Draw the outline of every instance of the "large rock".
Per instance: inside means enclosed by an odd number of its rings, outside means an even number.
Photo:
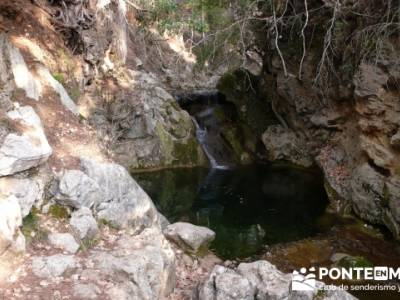
[[[25,247],[25,242],[24,238],[19,229],[22,225],[21,209],[17,199],[13,196],[8,196],[10,197],[4,198],[0,197],[0,255],[6,250],[10,248],[17,251],[23,251]]]
[[[289,129],[286,129],[280,125],[270,125],[267,129],[262,136],[262,140],[266,148],[269,161],[276,161],[280,160],[287,161],[300,166],[309,167],[313,165],[313,160],[309,155],[309,151],[304,141],[294,132]]]
[[[59,254],[51,256],[45,257],[46,256],[38,257],[34,257],[32,260],[32,270],[35,275],[42,278],[47,278],[51,279],[55,277],[62,276],[65,272],[71,271],[77,267],[77,263],[75,259],[72,255],[66,255]]]
[[[74,208],[78,209],[82,207],[89,207],[95,206],[104,200],[104,198],[102,194],[99,186],[96,181],[90,178],[84,173],[78,170],[69,170],[64,173],[60,179],[59,185],[58,192],[55,197],[56,201],[61,204],[70,206]]]
[[[257,290],[256,295],[256,299],[283,299],[288,296],[289,292],[289,286],[291,282],[291,274],[285,274],[277,270],[275,266],[266,261],[258,261],[251,263],[241,263],[237,269],[238,273],[245,277],[247,279],[255,286]]]
[[[75,253],[77,252],[79,248],[79,244],[77,243],[72,235],[68,233],[50,233],[48,237],[50,243],[55,247],[71,253]]]
[[[158,168],[176,166],[190,166],[207,165],[207,160],[196,138],[196,129],[189,114],[178,106],[175,100],[152,75],[143,72],[129,71],[127,76],[118,78],[121,89],[116,92],[114,100],[106,104],[108,108],[103,115],[99,113],[92,116],[93,123],[107,135],[111,137],[118,137],[118,143],[112,143],[116,161],[129,169]]]
[[[198,296],[199,300],[241,300],[245,299],[258,300],[265,300],[269,299],[278,300],[311,300],[315,299],[336,300],[353,300],[357,299],[345,291],[337,290],[324,289],[324,284],[316,280],[316,286],[314,290],[310,291],[292,291],[291,286],[292,274],[285,274],[276,269],[276,267],[266,261],[258,261],[251,263],[241,263],[236,270],[231,269],[220,266],[215,266],[212,272],[206,281],[199,286],[198,291]]]
[[[170,294],[175,286],[175,259],[174,254],[168,243],[158,229],[147,229],[139,235],[133,236],[123,236],[118,242],[117,250],[104,252],[94,252],[91,257],[96,267],[101,270],[102,274],[108,274],[116,283],[114,288],[110,289],[109,294],[110,298],[115,299],[162,299]]]
[[[86,207],[82,207],[82,208],[72,213],[70,221],[70,224],[75,233],[81,240],[86,239],[92,239],[98,234],[99,230],[97,223],[90,209]]]
[[[52,150],[48,143],[39,117],[30,106],[23,106],[7,113],[7,116],[11,121],[19,124],[17,132],[9,133],[5,138],[0,148],[0,176],[9,175],[35,167],[47,160],[52,153]]]
[[[14,78],[15,86],[25,91],[27,97],[31,98],[38,101],[41,93],[41,86],[40,81],[36,80],[28,68],[22,55],[18,48],[17,48],[10,43],[4,35],[0,35],[0,55],[10,64],[10,68]]]
[[[251,300],[255,299],[256,289],[254,285],[250,283],[247,279],[239,274],[233,270],[220,266],[215,266],[212,272],[209,277],[202,285],[199,290],[199,300],[235,300],[233,299],[242,300]]]
[[[8,196],[12,195],[16,197],[18,201],[21,208],[22,219],[29,214],[32,207],[36,201],[39,201],[42,196],[41,189],[39,185],[35,180],[29,179],[22,179],[14,178],[4,177],[0,179],[0,195],[4,196]]]
[[[46,85],[54,89],[55,92],[59,95],[61,103],[69,110],[75,115],[79,115],[78,109],[76,105],[70,97],[65,89],[62,84],[55,79],[50,73],[48,69],[44,66],[40,64],[36,64],[36,71],[38,74],[40,78],[44,83]]]
[[[97,214],[97,218],[104,220],[113,226],[120,228],[131,227],[138,233],[145,228],[154,226],[159,227],[158,217],[158,213],[151,199],[136,182],[130,175],[125,168],[119,165],[111,163],[101,163],[88,159],[81,159],[82,168],[86,175],[96,182],[100,188],[102,197],[102,201],[96,208]]]
[[[215,232],[205,227],[197,226],[189,223],[181,222],[177,222],[166,227],[163,232],[166,237],[174,242],[185,250],[194,253],[198,253],[208,249],[208,245],[214,240],[215,236]]]

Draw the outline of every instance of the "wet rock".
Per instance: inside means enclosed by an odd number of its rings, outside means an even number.
[[[158,213],[152,201],[149,197],[129,174],[125,168],[119,165],[111,163],[101,163],[88,159],[81,159],[82,170],[93,180],[97,183],[100,188],[102,197],[102,202],[96,208],[97,214],[97,218],[104,220],[113,226],[120,228],[133,228],[137,233],[145,228],[154,226],[159,227],[158,218]]]
[[[103,274],[107,274],[112,277],[115,282],[114,286],[108,293],[112,299],[161,299],[169,295],[175,287],[175,258],[172,250],[167,242],[158,229],[146,229],[141,234],[134,236],[123,236],[119,241],[115,251],[96,252],[90,257]]]
[[[72,213],[70,221],[70,225],[76,234],[80,239],[92,239],[98,234],[99,230],[98,225],[90,209],[86,207],[82,207],[82,208]]]
[[[73,287],[73,294],[74,298],[81,299],[97,299],[98,295],[102,292],[101,291],[96,285],[92,284],[75,284]]]
[[[71,255],[55,254],[57,255],[50,256],[34,257],[32,260],[32,270],[35,275],[42,278],[47,278],[51,279],[51,278],[60,276],[69,271],[73,270],[77,265],[75,258]]]
[[[202,254],[199,252],[204,252],[208,249],[208,245],[214,240],[215,236],[215,232],[205,227],[198,226],[188,223],[182,222],[178,222],[167,226],[163,232],[166,237],[170,240],[174,242],[185,250],[194,253]]]
[[[48,237],[50,243],[55,247],[71,253],[75,253],[77,252],[79,248],[79,244],[77,243],[72,235],[68,233],[50,233]]]
[[[0,254],[4,253],[4,251],[11,248],[12,250],[23,251],[25,247],[25,240],[19,229],[22,225],[21,209],[17,199],[13,196],[10,196],[6,198],[0,198]]]
[[[26,217],[30,212],[32,207],[36,201],[39,201],[42,195],[41,190],[39,184],[35,181],[31,179],[21,179],[5,177],[0,179],[0,194],[4,196],[8,196],[12,195],[16,197],[19,203],[21,210],[22,218]]]
[[[10,175],[22,171],[26,170],[39,165],[48,159],[48,157],[52,154],[52,150],[48,143],[42,127],[41,121],[31,106],[23,106],[7,113],[7,117],[20,124],[18,132],[14,133],[9,133],[5,138],[0,148],[0,176]]]
[[[104,200],[100,188],[96,182],[81,171],[77,170],[67,170],[62,176],[59,183],[58,191],[55,197],[57,202],[63,205],[67,205],[74,208],[89,207],[89,208],[98,204]]]
[[[280,160],[287,161],[300,166],[309,167],[313,165],[313,161],[310,156],[304,141],[294,132],[289,129],[285,129],[280,125],[270,125],[267,129],[262,136],[262,140],[266,148],[269,161],[275,161]]]
[[[255,299],[256,288],[244,277],[240,275],[233,270],[220,266],[215,266],[211,274],[207,280],[200,286],[199,291],[199,300],[219,300],[232,299],[251,300]]]

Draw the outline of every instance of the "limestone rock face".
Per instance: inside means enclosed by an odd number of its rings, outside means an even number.
[[[71,219],[70,220],[70,224],[77,236],[81,239],[92,239],[98,234],[99,230],[97,223],[90,209],[86,207],[82,207],[82,208],[72,213]]]
[[[127,78],[117,83],[130,89],[122,88],[115,94],[115,100],[108,104],[107,114],[93,116],[92,121],[99,129],[103,131],[105,136],[118,137],[117,141],[113,145],[116,161],[130,170],[135,169],[145,169],[178,166],[190,166],[207,165],[207,160],[201,147],[197,142],[195,127],[189,114],[181,109],[172,96],[166,91],[161,83],[151,74],[129,70]],[[113,120],[111,124],[108,120]]]
[[[166,227],[163,232],[165,236],[169,239],[174,242],[185,250],[190,251],[188,252],[196,253],[200,250],[206,250],[209,244],[214,240],[215,236],[215,232],[205,227],[197,226],[189,223],[181,222],[177,222]]]
[[[62,176],[59,183],[59,187],[58,192],[55,198],[57,202],[61,204],[70,206],[74,208],[78,209],[82,207],[91,207],[100,203],[103,199],[100,188],[96,182],[81,171],[77,170],[67,170]]]
[[[11,175],[37,166],[47,160],[52,153],[52,149],[49,145],[45,136],[40,118],[39,118],[31,106],[23,106],[7,113],[7,117],[13,122],[16,122],[20,124],[18,127],[17,132],[10,132],[5,138],[0,147],[0,176]]]
[[[96,267],[101,270],[103,274],[108,274],[117,282],[108,294],[111,299],[162,299],[170,294],[175,286],[175,257],[168,243],[158,229],[147,229],[139,235],[122,237],[118,242],[118,250],[105,252],[95,252],[91,257]]]
[[[288,129],[283,128],[281,125],[271,125],[267,129],[262,136],[262,140],[265,146],[267,151],[268,159],[272,161],[276,161],[280,160],[287,161],[300,166],[309,167],[313,165],[313,160],[309,155],[309,151],[305,145],[305,141],[300,138],[296,133]]]
[[[32,179],[22,179],[14,178],[4,177],[0,179],[0,195],[8,196],[12,195],[16,197],[18,201],[21,208],[21,212],[22,218],[26,217],[29,213],[31,209],[35,202],[39,200],[42,195],[38,182]]]
[[[11,71],[14,78],[15,86],[25,91],[27,97],[31,98],[38,101],[41,93],[41,88],[40,81],[36,80],[28,68],[22,55],[20,51],[8,41],[4,35],[0,35],[0,54],[4,59],[10,63]]]
[[[11,247],[16,250],[21,251],[25,249],[15,249],[16,247],[20,248],[24,248],[25,240],[22,234],[19,229],[22,225],[21,209],[18,200],[14,196],[10,196],[6,198],[0,198],[0,254]]]
[[[96,208],[97,218],[105,220],[113,226],[120,228],[130,227],[139,232],[145,228],[156,226],[159,227],[158,218],[158,213],[151,199],[136,182],[130,175],[125,168],[119,165],[111,163],[101,163],[88,159],[81,159],[82,171],[95,182],[100,188],[102,198],[99,205]]]
[[[52,256],[44,257],[46,256],[38,257],[34,257],[32,260],[32,270],[35,275],[42,278],[49,278],[49,279],[63,275],[65,272],[70,271],[77,267],[76,259],[71,255],[66,255],[58,254]]]
[[[77,243],[72,235],[68,233],[50,233],[48,237],[49,241],[55,248],[59,248],[63,250],[73,254],[77,252],[79,248],[79,244]]]

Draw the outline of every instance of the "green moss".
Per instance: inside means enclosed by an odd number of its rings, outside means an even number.
[[[361,256],[346,256],[338,261],[338,266],[348,269],[351,268],[357,268],[374,267],[373,263]]]
[[[38,212],[36,208],[33,208],[31,211],[23,220],[22,232],[25,237],[27,245],[28,244],[41,242],[47,239],[48,233],[47,231],[40,227],[39,223]]]
[[[86,251],[90,249],[91,249],[97,245],[100,241],[98,238],[95,238],[91,239],[85,239],[81,240],[80,245],[80,250],[82,251]]]
[[[49,211],[50,215],[54,217],[55,218],[60,219],[64,219],[68,218],[69,214],[67,209],[61,205],[57,204],[54,204],[50,206]]]
[[[56,72],[51,75],[55,78],[53,79],[55,79],[60,83],[63,85],[65,84],[65,79],[63,74]]]
[[[321,289],[319,289],[316,294],[315,293],[314,299],[323,299],[327,294],[325,290]]]
[[[99,222],[100,226],[106,226],[112,229],[117,230],[119,229],[118,226],[117,226],[111,222],[107,220],[103,219],[100,219]]]

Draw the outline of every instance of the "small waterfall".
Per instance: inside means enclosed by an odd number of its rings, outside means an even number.
[[[202,129],[194,116],[192,116],[192,119],[194,124],[196,128],[196,136],[203,150],[210,162],[212,168],[215,169],[228,169],[229,167],[224,165],[220,165],[214,157],[211,152],[206,142],[207,136],[207,130],[206,128]]]
[[[235,107],[230,103],[226,102],[222,96],[214,91],[206,92],[202,91],[202,92],[186,95],[176,96],[177,101],[180,106],[190,114],[196,129],[196,133],[197,139],[210,162],[212,169],[231,169],[235,164],[235,155],[232,148],[226,139],[225,131],[227,127],[224,119],[221,119],[221,111],[228,114],[235,110]]]

